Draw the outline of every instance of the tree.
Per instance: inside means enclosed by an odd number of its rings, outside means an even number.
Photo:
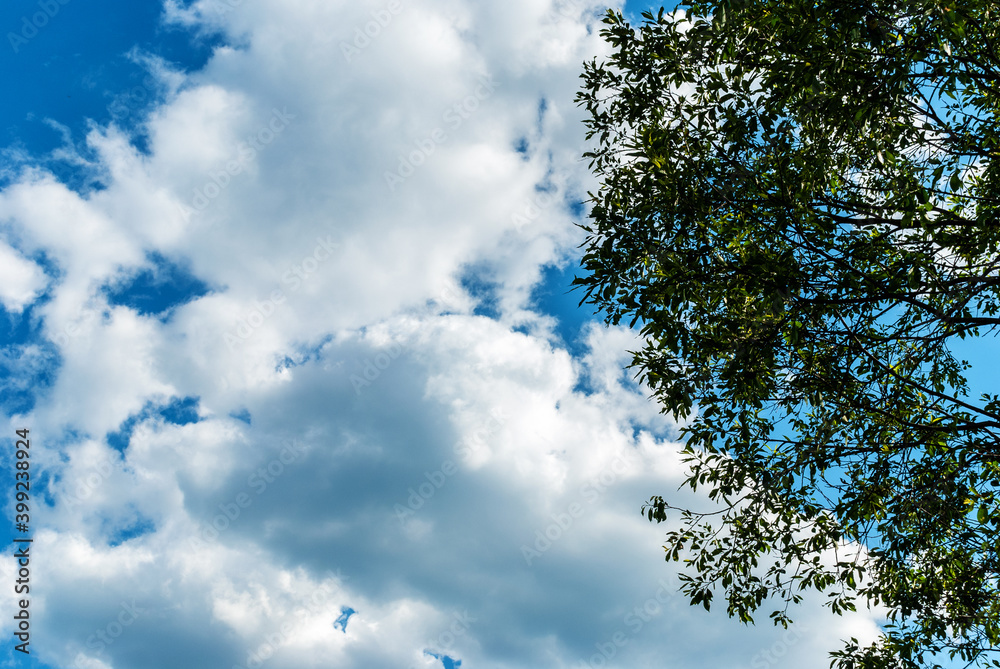
[[[888,616],[878,643],[865,647],[854,638],[830,654],[838,667],[933,667],[946,656],[992,667],[1000,637],[1000,395],[972,395],[952,346],[957,338],[985,337],[1000,325],[1000,167],[995,159],[1000,151],[1000,9],[989,2],[946,0],[847,1],[725,0],[687,5],[671,14],[646,15],[638,29],[609,11],[602,34],[613,48],[606,61],[586,63],[578,103],[586,109],[590,167],[599,179],[583,246],[582,300],[606,311],[608,323],[640,323],[645,343],[630,363],[664,409],[681,422],[689,488],[705,487],[716,506],[693,511],[654,495],[642,509],[651,521],[672,520],[665,547],[668,560],[685,560],[683,592],[707,609],[721,587],[730,615],[752,624],[754,612],[766,605],[775,624],[791,623],[790,608],[808,588],[828,593],[827,605],[838,614],[860,602],[884,606]]]

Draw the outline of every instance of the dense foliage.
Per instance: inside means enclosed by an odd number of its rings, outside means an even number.
[[[762,605],[783,625],[805,589],[823,590],[834,613],[876,603],[889,612],[881,640],[870,647],[851,640],[832,654],[839,667],[932,667],[948,656],[1000,666],[992,657],[1000,638],[1000,395],[973,395],[951,348],[956,339],[991,337],[1000,320],[1000,164],[1000,8],[988,2],[929,0],[886,2],[739,0],[685,5],[671,14],[647,15],[637,28],[610,11],[602,33],[613,49],[607,61],[586,63],[578,103],[588,111],[589,164],[601,183],[593,198],[581,278],[587,301],[609,313],[608,322],[640,324],[647,344],[634,354],[633,366],[665,410],[682,420],[690,489],[705,488],[718,506],[698,511],[678,508],[656,495],[643,510],[652,521],[670,520],[667,559],[686,561],[684,593],[707,608],[720,587],[731,615],[748,622]]]

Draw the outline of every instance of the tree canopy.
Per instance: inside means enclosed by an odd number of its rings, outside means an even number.
[[[992,336],[1000,322],[1000,115],[1000,7],[988,2],[957,0],[850,1],[736,0],[687,4],[672,13],[646,14],[638,28],[609,11],[602,34],[612,48],[607,60],[586,63],[578,102],[586,111],[590,167],[599,180],[587,225],[580,278],[585,301],[605,311],[609,323],[640,324],[645,347],[633,352],[632,366],[664,409],[681,421],[689,488],[705,488],[716,505],[701,509],[678,508],[658,494],[642,509],[651,521],[669,521],[666,559],[685,561],[683,592],[707,609],[721,588],[730,615],[749,623],[763,606],[776,624],[787,625],[805,589],[823,590],[834,613],[873,603],[888,611],[882,636],[871,646],[849,639],[831,654],[838,667],[934,667],[946,656],[993,667],[1000,638],[1000,395],[972,394],[964,375],[969,365],[952,352],[956,339]]]

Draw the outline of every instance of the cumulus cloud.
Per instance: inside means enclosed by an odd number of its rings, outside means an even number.
[[[46,282],[44,273],[38,265],[25,258],[14,249],[0,240],[0,301],[7,310],[13,312],[20,312],[25,305],[33,301],[44,287]]]
[[[546,267],[565,264],[579,242],[580,206],[589,187],[575,95],[581,62],[604,52],[597,21],[602,6],[588,2],[405,0],[382,2],[167,0],[164,22],[223,39],[203,68],[187,73],[147,58],[165,93],[137,128],[95,125],[86,139],[99,189],[76,191],[35,167],[0,192],[0,215],[18,241],[18,252],[0,244],[0,298],[10,312],[35,302],[42,343],[58,353],[52,382],[29,412],[12,417],[8,429],[28,423],[39,446],[35,475],[46,476],[47,503],[36,512],[35,638],[40,658],[59,667],[365,667],[454,666],[537,667],[700,665],[749,666],[761,649],[782,649],[774,667],[816,663],[841,635],[872,637],[873,617],[859,614],[830,626],[815,605],[803,611],[808,637],[741,628],[717,614],[697,613],[665,586],[660,533],[637,513],[643,499],[677,488],[682,476],[674,426],[623,368],[638,343],[633,332],[591,323],[582,333],[582,354],[571,353],[556,332],[558,315],[540,312],[532,298]],[[153,311],[128,302],[128,286],[170,262],[207,287]],[[56,269],[48,276],[29,259],[41,252]],[[141,151],[130,133],[138,130],[149,140]],[[15,565],[6,557],[0,567],[8,579]]]

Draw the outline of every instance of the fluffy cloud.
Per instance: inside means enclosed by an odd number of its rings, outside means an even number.
[[[26,259],[8,245],[0,241],[0,301],[7,310],[13,312],[20,312],[26,304],[34,300],[45,284],[44,273],[36,264]]]
[[[54,665],[86,667],[333,666],[373,668],[444,665],[530,667],[695,665],[748,666],[770,652],[777,667],[819,662],[840,635],[873,636],[873,617],[860,614],[829,625],[814,605],[802,613],[809,636],[741,628],[719,615],[694,612],[661,583],[672,575],[660,556],[660,532],[637,514],[642,499],[677,488],[682,474],[673,425],[622,369],[637,341],[630,331],[589,324],[578,356],[556,334],[556,315],[539,312],[532,297],[545,267],[565,262],[578,242],[579,206],[590,184],[574,97],[581,62],[602,52],[594,3],[403,0],[381,3],[201,0],[190,5],[166,2],[164,21],[225,38],[203,69],[183,75],[147,58],[167,97],[143,121],[149,149],[141,152],[121,127],[94,127],[87,139],[100,189],[80,193],[33,169],[0,193],[0,215],[19,240],[0,298],[12,312],[32,302],[48,282],[50,297],[36,306],[43,334],[62,361],[32,411],[7,426],[30,424],[41,448],[34,467],[48,476],[49,504],[36,513],[35,639],[40,657]],[[159,312],[113,297],[144,271],[154,277],[166,262],[182,266],[208,288]],[[43,252],[58,270],[46,279],[26,257]],[[182,420],[171,413],[179,398],[196,398],[196,408]]]

